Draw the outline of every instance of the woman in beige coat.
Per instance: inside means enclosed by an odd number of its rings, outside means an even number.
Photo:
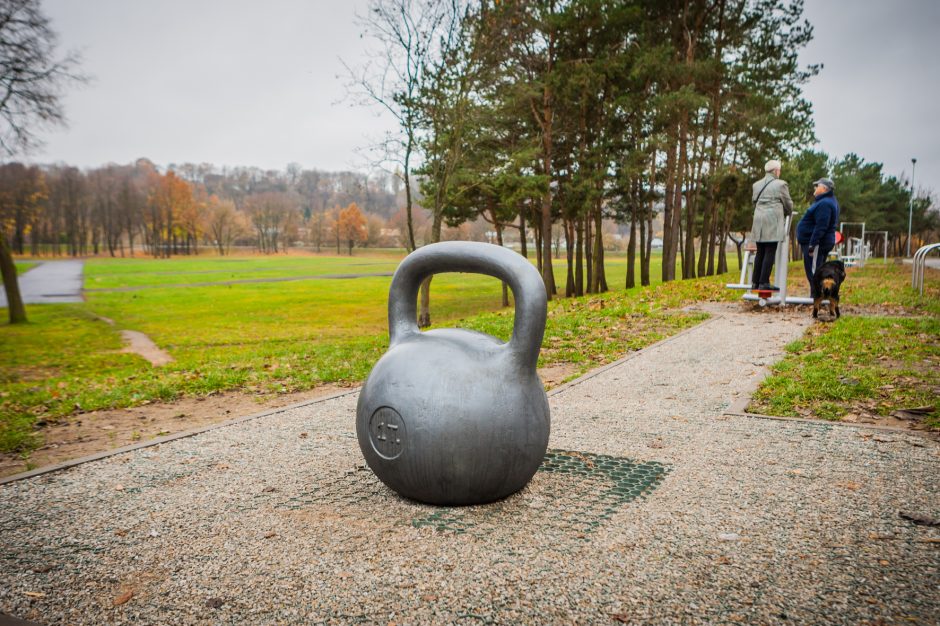
[[[778,291],[778,287],[770,284],[770,275],[774,264],[778,243],[785,239],[785,217],[791,215],[793,206],[786,182],[780,179],[781,163],[777,160],[770,160],[765,165],[766,176],[753,184],[753,194],[754,214],[751,232],[752,240],[756,243],[757,249],[751,283],[752,289]]]

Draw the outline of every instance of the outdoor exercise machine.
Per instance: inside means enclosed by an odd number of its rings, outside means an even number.
[[[926,259],[930,252],[940,249],[940,243],[927,244],[916,251],[913,257],[912,284],[912,288],[919,291],[920,295],[923,295],[924,289],[924,276],[926,265]]]
[[[859,266],[860,267],[864,266],[870,253],[870,247],[866,245],[865,238],[866,232],[865,230],[866,222],[840,222],[839,232],[843,234],[844,242],[840,248],[839,257],[847,267]],[[861,226],[861,233],[860,237],[847,237],[845,231],[846,226]]]
[[[793,296],[788,294],[787,280],[790,251],[790,244],[789,240],[791,220],[796,214],[785,218],[784,230],[785,234],[784,240],[779,243],[777,249],[774,268],[774,279],[780,290],[775,292],[767,290],[751,290],[751,279],[756,248],[751,245],[747,246],[741,263],[742,267],[739,282],[726,284],[726,288],[746,290],[748,292],[741,296],[743,300],[756,302],[762,307],[770,305],[780,306],[813,304],[812,297]]]

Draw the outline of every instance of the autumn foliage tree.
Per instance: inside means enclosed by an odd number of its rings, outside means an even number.
[[[154,173],[148,200],[148,225],[147,234],[152,253],[156,257],[168,257],[179,249],[180,240],[185,232],[183,226],[193,210],[194,203],[191,185],[171,171],[164,175]]]
[[[236,211],[234,203],[230,200],[221,200],[217,195],[210,195],[206,202],[203,218],[203,228],[215,246],[220,256],[227,255],[235,239],[247,232],[243,216]]]
[[[368,238],[367,221],[356,203],[352,203],[340,211],[337,220],[337,230],[339,238],[343,241],[347,243],[349,256],[351,256],[353,247],[356,243],[364,243]]]

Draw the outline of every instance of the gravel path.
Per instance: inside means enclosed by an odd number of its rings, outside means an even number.
[[[44,261],[18,277],[19,287],[24,304],[62,303],[75,302],[82,302],[83,270],[84,262],[80,260],[69,260],[65,261]],[[0,288],[0,307],[7,307],[5,291]]]
[[[940,609],[940,531],[899,516],[940,518],[939,449],[933,442],[905,434],[885,434],[860,428],[721,415],[732,403],[749,393],[785,344],[802,334],[809,316],[781,311],[750,312],[724,308],[722,315],[552,395],[553,429],[548,462],[523,492],[494,505],[440,510],[397,499],[364,468],[353,432],[355,393],[0,487],[0,612],[45,623],[539,623],[935,623]]]

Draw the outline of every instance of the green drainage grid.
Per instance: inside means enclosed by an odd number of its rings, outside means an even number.
[[[625,458],[574,451],[549,450],[535,478],[520,494],[486,505],[462,507],[437,507],[419,504],[401,498],[380,482],[367,467],[361,466],[325,480],[309,489],[284,499],[277,498],[278,493],[261,493],[249,508],[258,507],[259,500],[281,500],[274,506],[281,509],[297,510],[317,505],[365,506],[362,512],[368,516],[372,510],[390,511],[390,507],[405,505],[406,515],[425,513],[411,519],[411,525],[418,528],[432,528],[440,531],[486,535],[496,529],[509,527],[528,528],[535,522],[543,532],[580,535],[591,532],[607,521],[625,504],[648,495],[660,484],[671,467],[654,461],[640,462]]]
[[[547,490],[539,489],[539,495],[548,498],[549,524],[564,532],[589,533],[611,518],[620,507],[638,498],[645,498],[660,484],[669,470],[669,466],[656,462],[639,462],[624,458],[575,451],[549,450],[539,472],[556,475],[546,482]],[[477,507],[447,507],[438,509],[429,516],[412,520],[415,527],[430,527],[442,531],[465,533],[494,515],[507,514],[510,519],[514,513],[511,499],[499,503]]]

